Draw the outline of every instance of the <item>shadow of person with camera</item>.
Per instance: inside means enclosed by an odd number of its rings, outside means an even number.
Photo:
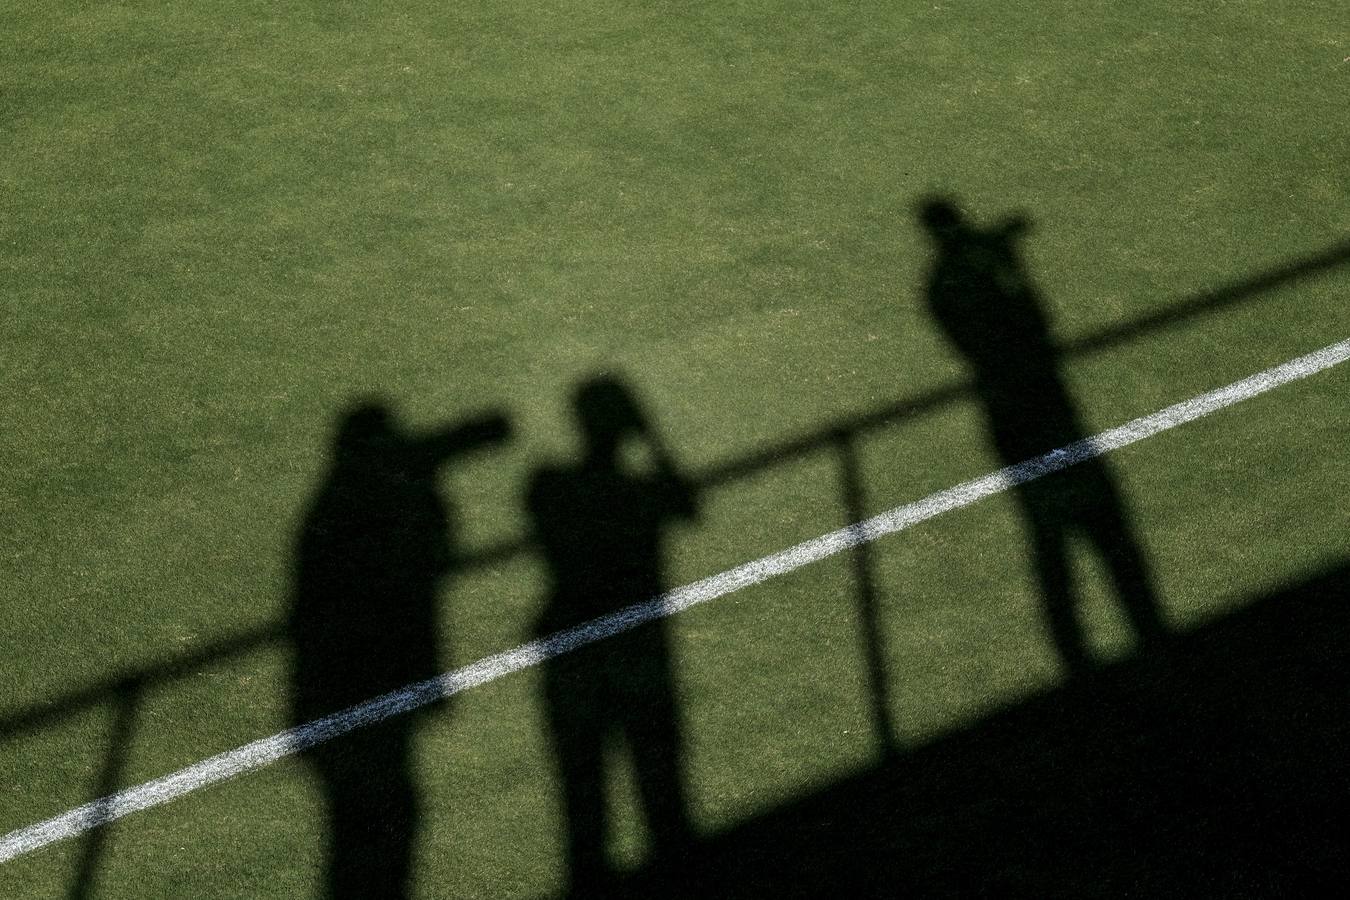
[[[698,511],[695,489],[681,474],[625,383],[602,376],[584,383],[574,394],[574,409],[584,442],[582,460],[573,467],[543,467],[532,476],[526,501],[551,574],[551,590],[536,629],[542,637],[658,595],[664,590],[663,534],[671,524],[693,521]],[[636,629],[550,660],[544,668],[544,701],[563,792],[569,886],[574,897],[602,894],[612,875],[607,857],[606,774],[620,748],[631,758],[656,865],[670,864],[682,857],[690,840],[688,807],[681,767],[682,742],[667,624],[661,618]],[[639,470],[625,456],[627,451],[645,452],[649,464]]]
[[[299,725],[441,673],[438,604],[441,589],[456,563],[455,517],[437,487],[438,473],[453,457],[505,441],[510,431],[505,416],[493,415],[422,436],[404,431],[382,403],[366,403],[344,414],[337,428],[331,467],[305,514],[296,551],[293,603],[288,624],[293,647],[292,716]],[[411,741],[426,707],[413,714],[395,716],[304,752],[321,779],[329,816],[325,878],[326,896],[333,898],[406,898],[419,813],[418,792],[411,769]]]
[[[1024,218],[1013,218],[986,229],[972,224],[951,201],[935,197],[921,204],[920,219],[938,251],[926,290],[927,310],[972,368],[994,447],[1005,465],[1016,464],[1083,439],[1087,434],[1062,377],[1060,353],[1052,339],[1042,301],[1022,262],[1017,241],[1030,227]],[[1059,472],[1018,486],[1015,492],[1027,526],[1048,629],[1061,661],[1071,674],[1092,669],[1091,655],[1078,612],[1069,560],[1070,537],[1082,537],[1105,562],[1116,595],[1143,651],[1158,647],[1166,634],[1146,561],[1130,525],[1116,480],[1100,455]]]

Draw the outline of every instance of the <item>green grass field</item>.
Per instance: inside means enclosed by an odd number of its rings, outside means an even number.
[[[436,658],[446,671],[534,638],[550,575],[528,538],[530,473],[579,455],[571,394],[598,372],[626,381],[683,472],[701,487],[698,519],[668,529],[665,585],[679,586],[1001,467],[968,367],[923,305],[934,250],[916,215],[924,197],[954,196],[981,227],[1019,213],[1033,226],[1021,244],[1086,433],[1097,432],[1350,337],[1350,154],[1344,106],[1350,74],[1350,27],[1340,2],[824,2],[443,4],[20,2],[0,29],[0,584],[0,833],[20,828],[292,725],[288,619],[301,519],[327,471],[338,417],[361,398],[384,397],[407,429],[429,430],[495,410],[510,418],[512,438],[443,469],[464,556],[440,595]],[[844,554],[686,612],[668,623],[692,828],[709,841],[767,821],[878,764],[856,558]],[[1186,633],[1350,562],[1349,366],[1338,367],[1120,451],[1108,458],[1170,627]],[[1064,683],[1065,675],[1044,627],[1021,511],[1005,493],[872,544],[866,554],[896,747],[908,755]],[[468,692],[416,721],[412,773],[420,799],[411,887],[416,897],[550,896],[565,888],[564,818],[537,668]],[[320,897],[328,819],[315,768],[293,758],[0,865],[0,897]],[[1126,660],[1133,642],[1096,556],[1076,553],[1083,614],[1100,660]],[[614,866],[639,878],[649,855],[634,773],[619,754],[609,784]],[[859,488],[848,496],[837,436],[851,428]]]

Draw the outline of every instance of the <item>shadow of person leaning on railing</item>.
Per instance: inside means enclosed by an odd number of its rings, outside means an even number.
[[[1088,436],[1060,373],[1061,353],[1053,342],[1041,300],[1024,266],[1016,242],[1030,227],[1024,219],[1014,218],[989,228],[976,227],[947,199],[931,199],[921,204],[920,217],[938,252],[926,290],[927,310],[971,366],[994,446],[1005,465],[1013,465],[1063,447]],[[1093,665],[1079,616],[1069,563],[1069,540],[1074,534],[1086,540],[1105,562],[1118,599],[1143,650],[1157,646],[1166,634],[1146,561],[1132,530],[1114,475],[1099,455],[1053,475],[1019,485],[1015,490],[1028,530],[1047,624],[1057,652],[1070,673],[1083,673]]]
[[[332,465],[305,515],[296,552],[293,604],[288,625],[294,651],[292,713],[298,725],[439,674],[438,594],[456,564],[454,517],[437,488],[438,470],[453,456],[505,440],[510,429],[504,416],[492,415],[435,433],[414,436],[400,429],[385,406],[371,402],[343,415],[335,437]],[[329,820],[325,881],[326,896],[333,898],[405,898],[419,814],[418,795],[410,764],[411,743],[420,713],[396,716],[304,752],[322,780]]]
[[[621,381],[601,377],[583,384],[575,394],[575,411],[584,441],[583,457],[577,466],[541,468],[532,476],[526,502],[551,575],[551,589],[536,629],[542,637],[656,596],[665,589],[662,537],[672,523],[692,521],[697,513],[696,491],[678,470],[628,388]],[[607,858],[606,775],[620,746],[631,758],[656,865],[671,865],[682,858],[690,839],[689,813],[681,767],[682,743],[666,619],[660,618],[636,629],[546,662],[543,676],[546,712],[562,785],[569,889],[573,896],[599,896],[613,875]],[[624,452],[633,441],[646,450],[651,464],[644,471],[625,463]]]

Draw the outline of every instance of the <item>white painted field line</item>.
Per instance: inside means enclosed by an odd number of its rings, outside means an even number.
[[[1025,483],[1144,439],[1350,359],[1349,339],[1096,435],[919,500],[607,615],[478,661],[464,668],[406,687],[323,718],[209,758],[177,772],[94,801],[50,819],[9,833],[0,840],[0,863],[56,842],[299,752],[352,731],[543,662],[576,649],[796,569]]]

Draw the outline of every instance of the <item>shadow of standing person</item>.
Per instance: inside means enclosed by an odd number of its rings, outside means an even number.
[[[653,597],[663,592],[662,535],[668,524],[696,518],[695,489],[680,474],[627,387],[616,379],[598,378],[583,384],[575,394],[575,412],[584,438],[584,457],[575,468],[543,468],[533,475],[526,500],[552,576],[552,589],[536,630],[543,636]],[[617,744],[623,744],[631,759],[657,866],[681,859],[691,837],[681,766],[682,744],[666,621],[659,619],[640,628],[548,661],[543,675],[547,716],[562,783],[570,890],[575,897],[601,894],[612,873],[606,854],[605,774]],[[651,471],[635,471],[623,461],[628,441],[641,441],[652,460]]]
[[[923,203],[919,217],[936,244],[937,258],[926,290],[928,311],[972,367],[994,446],[1005,465],[1017,464],[1087,436],[1060,372],[1060,354],[1052,340],[1041,300],[1023,265],[1016,242],[1030,227],[1018,217],[984,230],[970,223],[951,201],[934,198]],[[1078,613],[1068,555],[1070,536],[1080,535],[1104,560],[1119,601],[1143,650],[1159,645],[1165,633],[1146,561],[1130,526],[1114,476],[1099,456],[1052,475],[1017,486],[1016,493],[1028,528],[1049,631],[1058,654],[1069,673],[1083,673],[1093,665]]]
[[[384,405],[367,403],[345,414],[338,427],[331,468],[307,511],[298,540],[293,603],[288,626],[294,650],[292,712],[297,725],[439,674],[437,604],[440,588],[455,564],[453,518],[436,485],[438,468],[451,456],[505,439],[509,428],[503,416],[492,416],[437,433],[415,436],[401,431]],[[419,810],[418,796],[410,765],[411,742],[418,713],[390,718],[304,752],[322,780],[329,818],[325,895],[332,898],[401,898],[406,896]]]

